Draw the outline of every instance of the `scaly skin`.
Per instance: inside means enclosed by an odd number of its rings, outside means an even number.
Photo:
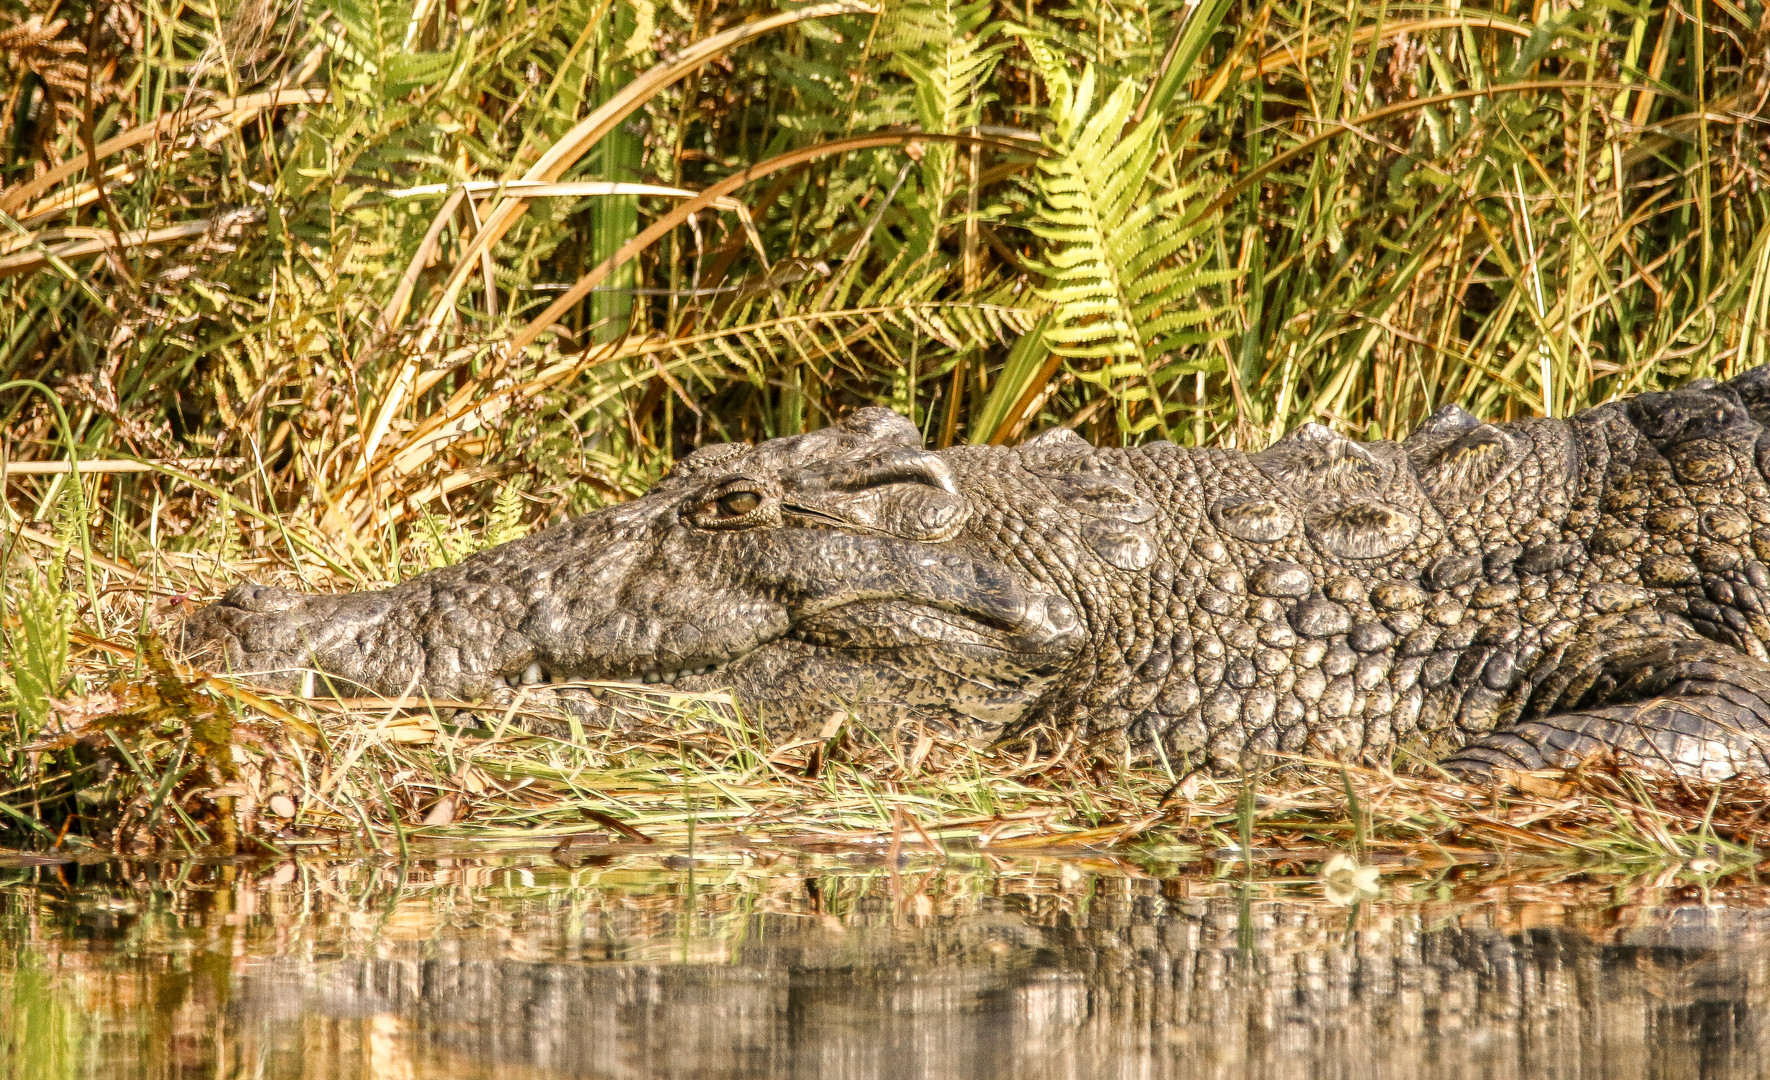
[[[1101,450],[1060,429],[1013,448],[969,447],[928,454],[908,421],[874,408],[810,436],[698,450],[645,496],[379,592],[312,597],[243,584],[187,622],[187,640],[213,663],[293,684],[307,668],[372,691],[505,701],[518,681],[658,679],[689,690],[725,687],[778,728],[819,723],[836,707],[881,727],[914,719],[984,736],[1031,734],[1124,746],[1142,756],[1230,771],[1273,751],[1372,759],[1408,747],[1462,774],[1569,764],[1604,748],[1637,767],[1713,778],[1770,772],[1770,568],[1770,367],[1718,387],[1710,382],[1603,406],[1569,419],[1486,425],[1449,406],[1403,442],[1358,444],[1310,424],[1258,454],[1159,445]]]

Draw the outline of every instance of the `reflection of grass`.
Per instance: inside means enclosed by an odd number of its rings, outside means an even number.
[[[41,956],[28,947],[0,952],[0,1080],[48,1080],[83,1075],[83,1063],[90,1040],[89,1017],[68,991],[43,969]],[[0,936],[5,932],[4,922],[0,922]]]

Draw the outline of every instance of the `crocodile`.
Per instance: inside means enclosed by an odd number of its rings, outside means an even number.
[[[912,421],[881,408],[862,408],[826,429],[756,443],[707,445],[683,457],[649,492],[381,590],[312,595],[246,583],[185,619],[183,640],[196,660],[309,693],[323,686],[494,703],[570,694],[581,681],[639,681],[667,694],[722,690],[777,731],[814,728],[836,714],[885,730],[951,730],[972,738],[1105,748],[1130,760],[1230,773],[1278,755],[1431,764],[1463,778],[1568,766],[1605,754],[1619,766],[1714,780],[1770,774],[1770,367],[1600,405],[1572,416],[1487,424],[1452,404],[1400,441],[1359,442],[1308,423],[1258,452],[1157,444],[1099,449],[1064,427],[1018,444],[928,450]]]

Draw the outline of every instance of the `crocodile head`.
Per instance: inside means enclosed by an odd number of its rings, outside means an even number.
[[[992,728],[1016,717],[1058,678],[1082,647],[1083,629],[1071,602],[1003,558],[973,526],[976,514],[943,458],[923,450],[914,425],[884,409],[867,409],[828,429],[760,444],[708,446],[687,457],[645,497],[589,515],[380,592],[312,596],[245,584],[187,621],[185,638],[217,665],[293,684],[321,675],[385,695],[420,688],[440,698],[499,699],[521,684],[620,679],[702,691],[725,687],[776,725],[814,722],[841,708],[884,723],[913,710]]]

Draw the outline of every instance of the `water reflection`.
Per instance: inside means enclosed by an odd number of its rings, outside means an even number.
[[[570,869],[539,854],[394,862],[307,860],[266,865],[114,864],[0,867],[0,1077],[492,1078],[617,1077],[1736,1077],[1763,1075],[1770,983],[1770,920],[1755,885],[1698,890],[1636,880],[1576,881],[1484,868],[1386,874],[1377,899],[1337,907],[1310,876],[1225,880],[1215,868],[1102,860],[916,859],[894,871],[876,856],[741,852],[695,857],[612,851]]]

